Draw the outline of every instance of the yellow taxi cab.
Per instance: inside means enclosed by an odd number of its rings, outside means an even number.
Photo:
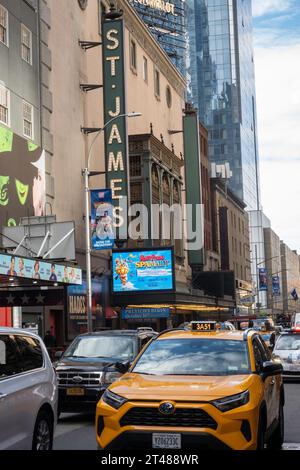
[[[218,449],[247,450],[263,449],[266,443],[270,448],[281,448],[284,436],[284,391],[282,377],[282,364],[272,359],[271,354],[261,337],[255,330],[250,329],[243,332],[216,329],[216,322],[192,322],[191,329],[165,331],[149,342],[134,362],[127,373],[108,388],[97,405],[96,418],[96,436],[99,448],[110,450],[133,449]]]

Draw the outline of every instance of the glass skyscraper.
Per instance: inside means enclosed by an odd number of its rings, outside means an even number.
[[[154,37],[168,55],[172,61],[184,77],[186,70],[186,33],[185,0],[171,0],[167,1],[157,0],[129,0],[130,4],[134,7],[141,18],[148,27]]]
[[[205,124],[209,131],[209,155],[210,161],[219,164],[229,163],[232,174],[228,184],[231,190],[247,204],[247,210],[260,210],[260,200],[258,158],[256,128],[256,109],[255,84],[252,39],[252,0],[186,0],[185,4],[186,12],[187,36],[187,67],[186,71],[189,99],[198,109],[200,119]]]

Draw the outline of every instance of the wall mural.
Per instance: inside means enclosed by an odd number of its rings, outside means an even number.
[[[20,217],[33,216],[41,216],[45,214],[45,152],[35,144],[15,134],[9,129],[0,126],[0,226],[12,226],[19,225]]]

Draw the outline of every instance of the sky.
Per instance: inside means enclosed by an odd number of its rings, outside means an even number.
[[[262,204],[264,212],[271,220],[271,227],[291,249],[297,249],[300,254],[300,0],[252,0],[253,4],[255,66],[256,80],[256,90],[261,183]]]

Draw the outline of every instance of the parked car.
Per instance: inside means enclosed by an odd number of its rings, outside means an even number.
[[[57,417],[57,407],[58,395],[56,375],[43,341],[35,334],[20,329],[4,328],[0,327],[0,450],[52,450],[53,438]]]
[[[97,403],[107,387],[122,375],[115,367],[115,363],[131,363],[143,347],[147,344],[149,340],[158,334],[151,328],[139,328],[136,330],[109,330],[83,334],[76,337],[55,365],[58,377],[59,399],[59,414],[62,412],[95,412]]]

